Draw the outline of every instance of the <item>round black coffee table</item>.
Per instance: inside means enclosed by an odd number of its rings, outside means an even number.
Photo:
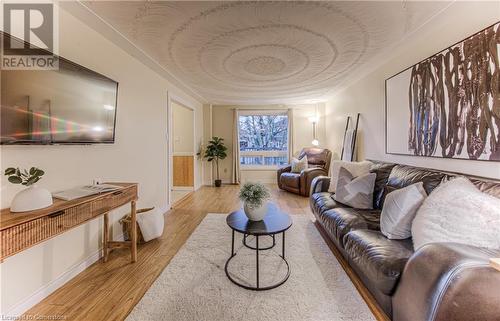
[[[285,256],[285,232],[292,226],[292,221],[289,215],[280,211],[274,204],[269,204],[267,213],[262,221],[250,221],[247,217],[242,209],[228,215],[226,221],[228,225],[232,230],[232,234],[231,255],[225,265],[225,272],[230,281],[237,285],[246,289],[259,291],[273,289],[283,284],[290,277],[290,268]],[[236,256],[235,249],[235,232],[243,233],[243,245],[248,248],[256,251],[256,287],[248,286],[237,281],[228,273],[228,263]],[[281,233],[282,235],[282,251],[280,258],[285,262],[287,269],[287,274],[282,280],[269,286],[261,287],[259,283],[259,251],[272,249],[275,245],[275,235]],[[259,247],[259,237],[266,236],[271,237],[273,242],[271,246],[265,247]],[[250,235],[255,236],[255,247],[248,245],[245,239]]]

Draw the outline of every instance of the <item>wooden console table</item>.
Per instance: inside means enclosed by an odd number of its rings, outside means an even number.
[[[138,198],[138,185],[134,183],[109,183],[121,187],[117,190],[68,201],[54,199],[54,205],[43,209],[18,213],[13,213],[8,209],[2,209],[0,215],[0,263],[4,259],[89,221],[104,214],[103,249],[103,259],[105,263],[108,257],[108,249],[116,247],[131,247],[131,261],[136,262],[137,256],[136,209],[136,202]],[[109,225],[108,213],[112,210],[124,205],[131,202],[131,241],[114,242],[109,240]]]

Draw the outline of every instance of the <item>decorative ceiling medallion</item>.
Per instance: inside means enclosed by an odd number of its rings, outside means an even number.
[[[373,56],[397,41],[447,3],[408,3],[405,9],[395,2],[377,2],[277,1],[193,2],[189,1],[170,2],[95,2],[85,2],[88,7],[127,37],[171,72],[213,103],[258,103],[295,102],[319,98],[346,80],[357,70],[368,64]]]
[[[310,60],[306,53],[298,49],[286,45],[270,44],[261,44],[240,48],[232,52],[226,57],[224,59],[222,63],[226,72],[233,75],[235,77],[258,84],[262,82],[282,80],[283,79],[289,78],[301,72],[309,66]],[[263,79],[255,79],[255,75],[260,75],[256,73],[252,73],[249,78],[245,78],[245,72],[249,72],[245,67],[248,62],[256,58],[263,57],[258,55],[261,51],[263,55],[272,51],[275,56],[274,58],[278,59],[285,64],[279,71],[274,73],[271,78],[267,77],[260,77]],[[249,55],[257,57],[249,60],[247,51],[253,51],[256,52]],[[260,76],[266,76],[265,74],[261,73]],[[285,68],[288,65],[289,67],[286,71]]]
[[[216,36],[202,46],[198,53],[197,58],[202,69],[210,76],[214,79],[230,85],[238,84],[244,86],[249,86],[265,88],[269,87],[270,83],[258,84],[262,79],[255,78],[248,80],[254,83],[249,83],[239,84],[237,80],[226,77],[229,76],[217,69],[221,66],[219,62],[220,57],[224,56],[233,43],[238,40],[246,43],[260,43],[254,46],[262,46],[261,41],[268,41],[270,37],[274,38],[275,46],[270,52],[277,52],[282,51],[282,54],[286,54],[285,49],[290,48],[298,52],[303,52],[306,56],[308,62],[307,69],[301,70],[301,72],[306,71],[297,79],[293,79],[287,83],[279,82],[271,84],[274,86],[281,86],[300,81],[302,87],[305,80],[311,80],[318,75],[322,74],[332,66],[338,55],[338,51],[335,45],[331,40],[324,36],[311,30],[298,26],[286,24],[272,24],[233,30]],[[287,44],[291,35],[296,39],[301,41],[300,47],[305,47],[306,52],[302,49]],[[179,68],[184,65],[183,60],[187,58],[183,56],[177,60]],[[291,63],[285,68],[289,71],[293,71],[293,64]],[[311,60],[315,61],[314,67],[310,65]],[[286,77],[275,80],[283,80],[291,77]],[[249,54],[246,58],[250,59],[253,57]],[[337,72],[337,75],[341,74],[344,70]],[[187,73],[190,71],[185,69],[183,71]],[[234,72],[229,71],[229,73],[234,75]],[[230,51],[228,57],[233,53]]]
[[[279,58],[274,57],[270,56],[258,56],[247,61],[244,65],[244,69],[250,73],[261,76],[265,76],[274,75],[282,71],[286,66],[285,62]]]

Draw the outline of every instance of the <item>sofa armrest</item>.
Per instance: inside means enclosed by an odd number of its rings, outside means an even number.
[[[489,258],[500,256],[500,250],[495,251],[456,243],[436,243],[426,245],[413,254],[406,265],[393,298],[393,321],[411,321],[416,320],[437,321],[452,320],[456,321],[475,320],[499,320],[500,312],[500,272],[489,265]]]
[[[286,165],[279,168],[278,167],[277,174],[277,183],[279,188],[282,189],[281,179],[280,178],[282,173],[291,172],[291,165]]]
[[[326,176],[318,176],[313,179],[313,180],[311,184],[310,196],[316,193],[327,192],[328,192],[329,187],[331,178]]]
[[[322,168],[316,168],[312,167],[314,168],[308,168],[300,172],[300,194],[304,196],[309,196],[311,190],[312,182],[316,177],[321,176],[327,175],[327,172]]]

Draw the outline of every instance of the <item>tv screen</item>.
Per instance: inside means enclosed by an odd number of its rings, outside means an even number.
[[[59,57],[59,70],[1,70],[1,103],[0,128],[2,144],[75,144],[114,143],[118,83],[98,73]]]

